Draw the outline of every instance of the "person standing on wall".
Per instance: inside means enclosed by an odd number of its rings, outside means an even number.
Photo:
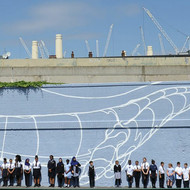
[[[115,161],[114,170],[115,182],[115,186],[118,187],[122,186],[121,185],[121,165],[120,165],[118,160]]]
[[[175,168],[176,180],[176,186],[177,188],[181,188],[182,176],[182,167],[180,167],[180,162],[177,162],[177,167]]]
[[[159,169],[159,186],[160,188],[164,188],[165,172],[164,166],[164,162],[161,162]]]
[[[167,179],[166,177],[167,186],[168,188],[172,188],[172,187],[174,183],[175,177],[174,179],[175,171],[172,164],[170,163],[168,164],[167,173]]]
[[[155,160],[152,160],[152,164],[151,164],[149,169],[150,173],[150,177],[152,184],[152,188],[156,188],[157,174],[157,167],[155,163]]]
[[[50,155],[50,160],[48,162],[48,166],[47,164],[48,170],[48,174],[50,185],[49,187],[54,187],[55,186],[55,182],[56,168],[56,162],[53,157],[53,155]]]
[[[186,163],[185,162],[184,167],[182,171],[183,175],[183,182],[184,188],[189,188],[189,179],[190,171],[188,167],[188,164]]]
[[[141,175],[141,168],[138,161],[135,161],[135,166],[133,167],[134,171],[133,169],[133,175],[135,179],[135,187],[138,188],[139,188],[140,179]]]
[[[34,183],[34,187],[40,187],[41,185],[40,186],[41,171],[41,164],[38,159],[38,157],[36,154],[35,159],[32,165],[33,171]]]
[[[94,188],[95,186],[95,168],[93,164],[93,161],[90,161],[89,164],[89,171],[88,169],[89,180],[90,188]]]
[[[149,179],[149,163],[148,163],[146,158],[144,156],[143,161],[142,165],[141,163],[142,177],[142,181],[144,188],[147,188]]]
[[[127,178],[128,183],[128,187],[131,188],[132,188],[133,178],[133,168],[131,160],[128,160],[128,165],[126,166],[126,170],[125,170]]]
[[[31,171],[31,165],[29,161],[29,159],[28,157],[25,161],[24,168],[25,182],[26,187],[30,187],[30,183]]]
[[[62,159],[63,158],[59,158],[59,162],[57,164],[57,171],[56,169],[58,182],[58,187],[61,187],[59,188],[63,187],[64,179],[64,171],[65,173],[64,165]]]
[[[10,182],[9,186],[13,186],[14,184],[15,172],[14,174],[15,168],[15,164],[13,164],[12,159],[9,160],[8,169],[8,174]]]
[[[3,183],[3,187],[7,187],[8,183],[8,167],[7,160],[8,159],[4,158],[4,161],[2,165],[2,173]]]
[[[23,166],[22,162],[21,157],[20,155],[16,155],[15,164],[15,174],[17,182],[17,186],[21,186],[21,180],[23,176]]]
[[[65,171],[65,182],[66,186],[64,187],[70,187],[71,177],[72,177],[71,170],[71,164],[69,162],[71,161],[68,159],[66,160]]]
[[[76,187],[80,187],[79,184],[79,172],[80,168],[78,168],[82,165],[76,160],[76,157],[73,157],[71,163],[71,171],[73,175],[73,186]]]

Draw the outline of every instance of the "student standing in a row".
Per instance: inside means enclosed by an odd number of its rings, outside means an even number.
[[[136,188],[139,188],[141,173],[141,168],[138,161],[135,161],[135,167],[134,165],[133,175],[135,179],[135,184]]]
[[[183,175],[183,180],[184,188],[189,188],[189,183],[190,169],[188,168],[188,164],[186,163],[185,162],[184,167],[182,171]]]
[[[38,159],[38,157],[36,154],[35,159],[32,165],[33,171],[34,183],[34,187],[40,187],[41,185],[40,186],[41,171],[41,164]]]
[[[177,167],[175,168],[176,178],[176,186],[177,188],[181,188],[182,178],[182,173],[183,175],[182,168],[180,165],[180,162],[177,162]]]
[[[128,160],[128,165],[126,166],[126,170],[125,171],[127,176],[128,186],[130,188],[132,188],[133,178],[133,168],[131,160]]]
[[[10,182],[10,185],[8,186],[13,186],[14,182],[14,177],[15,165],[13,163],[12,159],[9,160],[8,169],[8,174]]]
[[[152,184],[152,188],[156,188],[157,174],[157,167],[154,160],[152,160],[152,164],[151,164],[149,169],[150,171],[150,177]]]
[[[55,186],[55,182],[56,168],[56,162],[53,157],[53,155],[50,155],[50,160],[48,162],[48,174],[50,185],[49,187],[54,187]]]
[[[159,186],[160,188],[164,188],[165,175],[164,162],[161,162],[159,169]]]
[[[31,165],[29,161],[29,158],[28,158],[25,160],[24,169],[25,181],[26,187],[30,187],[31,185],[30,184],[31,170]]]
[[[114,170],[115,182],[115,186],[118,187],[121,185],[121,165],[120,165],[118,160],[115,161]]]
[[[72,176],[71,171],[71,167],[70,160],[68,159],[66,160],[65,171],[65,181],[66,187],[70,187],[71,178]]]
[[[142,165],[141,163],[142,177],[142,181],[144,188],[147,188],[148,184],[149,176],[149,163],[148,163],[146,158],[144,156],[143,161]]]
[[[63,187],[64,177],[64,171],[65,173],[64,165],[62,159],[63,158],[59,158],[59,162],[57,164],[57,168],[56,168],[58,183],[58,187],[61,187],[59,188]]]
[[[93,188],[95,187],[95,168],[93,164],[93,161],[90,161],[89,164],[89,172],[88,170],[89,179],[90,187]]]
[[[80,168],[78,168],[82,165],[76,160],[76,157],[73,157],[71,163],[71,172],[73,176],[72,175],[73,182],[73,186],[76,187],[80,187],[79,184],[79,172]]]

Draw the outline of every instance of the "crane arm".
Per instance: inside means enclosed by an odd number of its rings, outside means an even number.
[[[20,36],[19,39],[26,52],[30,59],[32,57],[31,53],[26,45],[26,44],[22,38]]]
[[[141,37],[144,49],[144,55],[146,55],[146,47],[144,33],[143,28],[140,26]]]
[[[103,56],[104,58],[106,56],[109,44],[112,32],[113,28],[113,23],[110,27],[109,33],[108,34],[106,43]]]
[[[165,50],[162,38],[160,32],[158,35],[161,49],[162,55],[165,55]]]
[[[179,52],[178,48],[177,47],[172,40],[161,26],[159,23],[149,10],[143,7],[144,10],[151,19],[153,22],[163,35],[173,48],[176,54],[180,53]]]
[[[88,53],[91,52],[90,49],[89,45],[88,40],[85,40],[85,42]]]
[[[135,55],[137,51],[140,46],[140,44],[137,44],[137,45],[134,50],[133,49],[132,56],[134,56]]]

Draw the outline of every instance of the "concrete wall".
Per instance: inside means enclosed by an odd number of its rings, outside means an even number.
[[[181,56],[167,57],[127,57],[123,58],[119,57],[111,58],[85,58],[63,59],[43,59],[33,60],[29,59],[15,60],[0,60],[0,81],[4,82],[9,81],[7,82],[23,80],[28,81],[42,81],[62,83],[91,83],[114,82],[133,82],[156,81],[167,81],[190,80],[190,57]]]
[[[46,165],[50,154],[54,154],[56,161],[61,157],[65,160],[73,156],[77,156],[77,158],[82,165],[82,172],[80,178],[81,186],[88,186],[88,162],[93,159],[96,170],[96,186],[114,186],[113,167],[115,160],[119,160],[122,166],[122,187],[127,185],[124,169],[125,169],[128,159],[131,159],[133,164],[137,159],[141,162],[143,157],[146,156],[149,162],[154,158],[158,166],[161,161],[165,162],[167,168],[167,163],[172,162],[175,168],[177,161],[190,163],[190,151],[189,147],[190,141],[190,132],[189,128],[184,128],[190,126],[190,84],[187,82],[157,82],[155,83],[126,83],[62,85],[60,86],[48,86],[38,89],[23,89],[19,88],[5,89],[0,89],[0,100],[1,104],[0,115],[0,160],[2,163],[3,157],[12,158],[17,154],[21,154],[23,160],[29,157],[33,162],[35,154],[38,154],[42,165],[42,185],[48,186],[47,170]]]

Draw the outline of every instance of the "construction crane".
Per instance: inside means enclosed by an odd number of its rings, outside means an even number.
[[[88,40],[85,40],[85,42],[88,53],[91,52],[89,45]]]
[[[19,39],[26,52],[30,59],[32,56],[32,55],[27,46],[26,45],[26,44],[22,38],[20,36]]]
[[[146,55],[146,46],[145,41],[144,32],[142,26],[140,26],[141,37],[144,49],[144,55]]]
[[[184,52],[185,50],[186,45],[188,42],[190,38],[188,35],[183,46],[181,50],[181,52]]]
[[[49,52],[46,46],[44,41],[42,39],[41,42],[42,45],[47,58],[49,58]]]
[[[179,52],[179,51],[177,47],[172,40],[165,31],[159,23],[152,14],[149,10],[143,7],[144,10],[151,19],[156,26],[160,31],[162,34],[170,44],[173,48],[176,54],[180,53]]]
[[[106,56],[109,44],[112,32],[113,28],[113,23],[110,27],[109,32],[108,34],[106,43],[103,56],[104,58]]]
[[[41,57],[42,59],[46,58],[45,55],[43,48],[43,46],[41,42],[38,42],[38,47],[40,51]]]
[[[137,45],[132,52],[132,56],[134,56],[135,55],[137,51],[140,46],[140,44],[137,44]]]
[[[165,50],[163,42],[162,37],[160,33],[158,33],[159,40],[161,49],[162,56],[163,55],[167,54],[165,52]]]
[[[97,39],[96,42],[96,56],[99,57],[99,43]]]

